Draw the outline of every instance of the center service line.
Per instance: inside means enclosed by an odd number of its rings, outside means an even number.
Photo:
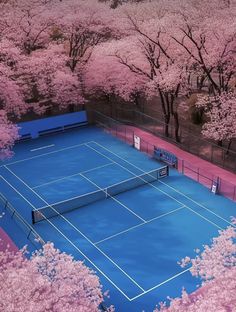
[[[49,145],[37,148],[29,150],[31,151],[29,152],[32,152],[44,149],[49,148],[55,146],[55,144],[50,144],[52,145]]]

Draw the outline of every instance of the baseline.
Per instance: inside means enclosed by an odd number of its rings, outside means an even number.
[[[190,271],[191,267],[187,269],[186,269],[179,273],[160,283],[159,284],[152,287],[140,294],[136,296],[131,298],[130,301],[133,301],[144,295],[145,295],[150,292],[156,289],[172,280],[180,276],[189,271]]]
[[[14,164],[22,162],[36,158],[42,157],[46,155],[48,155],[59,152],[66,150],[75,148],[80,146],[87,145],[85,144],[90,143],[94,141],[89,141],[89,142],[78,144],[67,147],[53,151],[46,153],[44,153],[30,157],[23,159],[8,163],[0,166],[0,167],[13,165]]]

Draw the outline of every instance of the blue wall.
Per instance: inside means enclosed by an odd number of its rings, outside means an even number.
[[[30,137],[35,138],[39,136],[40,132],[51,131],[58,129],[64,129],[64,127],[74,126],[87,124],[87,116],[86,111],[82,111],[78,112],[70,113],[52,117],[44,118],[26,122],[18,123],[19,129],[20,127],[19,133],[21,137],[28,136],[32,136]]]

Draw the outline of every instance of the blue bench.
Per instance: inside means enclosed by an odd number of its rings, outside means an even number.
[[[155,147],[154,150],[154,156],[153,154],[154,159],[156,159],[160,161],[162,161],[173,167],[177,168],[178,164],[178,159],[175,155],[171,153],[166,150],[159,148]]]

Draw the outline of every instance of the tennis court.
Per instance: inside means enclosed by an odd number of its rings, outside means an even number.
[[[167,295],[174,296],[179,295],[183,285],[190,291],[195,289],[197,282],[190,276],[189,268],[183,269],[176,263],[187,255],[191,257],[195,255],[194,250],[209,242],[212,237],[217,236],[219,230],[231,225],[229,218],[235,214],[236,204],[225,198],[210,193],[208,189],[160,163],[95,127],[88,127],[48,136],[20,143],[15,148],[15,156],[0,166],[0,184],[1,192],[15,208],[20,215],[44,241],[53,241],[59,249],[73,255],[78,259],[85,259],[86,263],[98,273],[105,290],[110,289],[110,302],[116,306],[116,311],[151,311],[157,302],[165,299]]]

